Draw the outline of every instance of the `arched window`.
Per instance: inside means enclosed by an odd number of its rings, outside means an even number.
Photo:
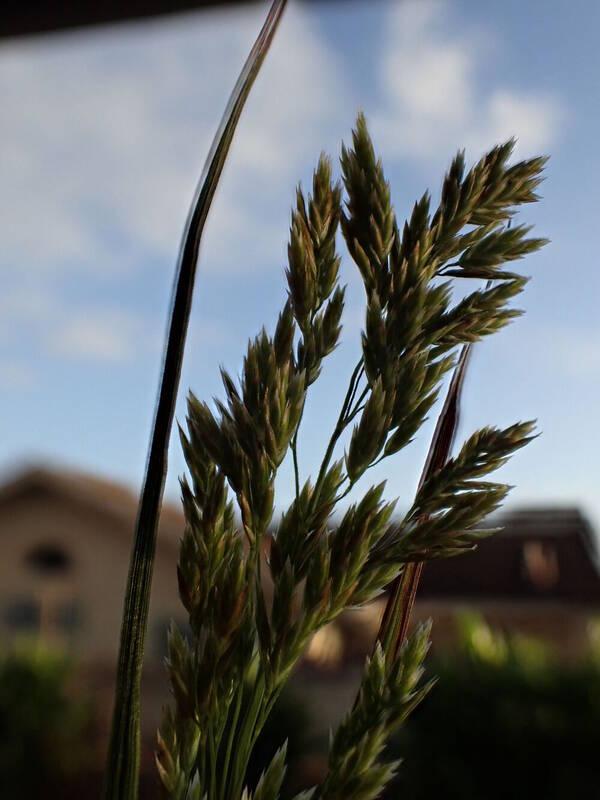
[[[52,543],[43,543],[37,545],[28,552],[25,558],[27,566],[42,574],[49,575],[59,575],[68,572],[72,565],[72,560],[68,552],[60,545]]]

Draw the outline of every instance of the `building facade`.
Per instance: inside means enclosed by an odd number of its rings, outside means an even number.
[[[38,468],[17,475],[0,487],[0,641],[6,646],[17,636],[35,637],[67,649],[81,665],[101,712],[103,730],[107,730],[110,717],[123,600],[138,499],[121,486],[83,474]],[[428,563],[424,571],[414,615],[416,621],[430,616],[434,619],[434,647],[451,649],[455,634],[455,616],[464,608],[480,612],[493,627],[530,634],[549,642],[565,657],[575,657],[585,650],[590,622],[600,609],[600,574],[597,567],[595,538],[585,519],[575,510],[547,509],[516,512],[502,516],[503,532],[483,543],[475,552],[453,559]],[[385,601],[385,596],[366,608],[348,612],[315,637],[295,680],[324,724],[331,724],[351,702],[365,654],[371,650]],[[177,592],[176,563],[184,521],[179,507],[165,506],[161,515],[150,609],[144,680],[143,717],[144,734],[148,744],[152,743],[163,703],[169,698],[162,661],[165,655],[168,623],[173,618],[185,629],[185,616]]]

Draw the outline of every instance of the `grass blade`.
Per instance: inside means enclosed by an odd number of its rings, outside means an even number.
[[[167,339],[144,482],[139,504],[125,597],[120,643],[114,711],[102,793],[104,800],[135,800],[138,789],[140,749],[140,684],[157,530],[167,467],[167,456],[193,293],[197,259],[203,230],[211,204],[243,107],[271,43],[287,1],[274,0],[265,22],[236,83],[211,148],[190,209],[180,250],[172,298]]]

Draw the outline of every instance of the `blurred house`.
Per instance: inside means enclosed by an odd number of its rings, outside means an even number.
[[[125,489],[115,484],[78,473],[33,469],[18,476],[0,489],[0,527],[2,538],[1,586],[2,598],[2,628],[4,636],[22,632],[39,632],[46,638],[68,646],[76,655],[90,661],[103,661],[116,659],[124,588],[138,500]],[[161,518],[151,617],[155,622],[179,613],[177,594],[172,585],[177,556],[178,539],[183,528],[180,511],[165,506]],[[159,649],[151,631],[151,647]]]
[[[575,509],[540,509],[519,511],[499,516],[497,522],[504,528],[499,535],[492,537],[476,550],[460,558],[428,564],[424,571],[420,587],[420,614],[433,617],[439,622],[436,634],[442,646],[452,635],[450,622],[461,606],[475,607],[492,627],[510,631],[518,631],[544,640],[565,657],[578,657],[587,646],[590,620],[600,609],[600,575],[597,558],[595,537],[586,519]]]
[[[576,509],[537,509],[502,514],[491,522],[503,527],[502,531],[480,545],[476,551],[454,558],[429,562],[424,568],[413,616],[413,625],[428,618],[433,618],[432,647],[434,651],[450,651],[456,639],[456,619],[461,610],[477,611],[495,629],[532,636],[544,641],[562,658],[571,659],[582,655],[589,646],[590,623],[600,612],[600,571],[597,560],[596,539],[587,521]],[[340,719],[353,702],[365,655],[372,649],[386,601],[385,596],[367,607],[348,612],[315,636],[302,669],[297,673],[297,685],[315,719],[323,722],[321,732],[325,734],[329,725]]]
[[[0,487],[0,642],[26,633],[66,646],[83,665],[87,682],[93,686],[107,726],[112,706],[112,691],[124,591],[138,499],[118,485],[83,474],[37,468],[22,473]],[[433,617],[435,647],[450,647],[454,637],[454,615],[465,606],[480,611],[493,626],[533,634],[551,642],[564,656],[576,656],[586,646],[588,621],[600,610],[600,574],[596,563],[595,540],[587,521],[575,510],[520,511],[503,516],[504,531],[467,556],[426,564],[414,618]],[[332,720],[346,708],[355,688],[365,654],[372,648],[385,598],[366,608],[347,613],[315,637],[296,681],[307,688],[307,700],[324,719]],[[147,665],[144,678],[144,733],[152,741],[161,707],[167,696],[162,659],[166,652],[166,630],[171,617],[185,627],[184,612],[177,596],[176,561],[183,520],[180,510],[166,504],[161,515],[147,639]]]
[[[81,680],[87,691],[93,691],[99,714],[99,748],[103,746],[112,711],[115,666],[117,657],[124,592],[137,507],[137,498],[121,486],[85,474],[38,468],[27,470],[0,487],[0,642],[6,643],[15,636],[42,637],[45,641],[67,649],[82,666]],[[147,637],[147,661],[143,681],[143,724],[146,739],[153,744],[161,707],[168,696],[162,660],[166,653],[167,627],[171,618],[184,622],[176,586],[176,568],[179,538],[183,527],[181,511],[166,505],[161,515]],[[146,756],[153,751],[146,746]]]

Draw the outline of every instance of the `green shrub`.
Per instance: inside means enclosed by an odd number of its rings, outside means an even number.
[[[600,779],[600,662],[592,657],[575,664],[559,663],[540,643],[520,637],[506,638],[492,632],[480,622],[472,619],[463,624],[461,653],[455,659],[438,659],[431,669],[439,676],[439,683],[426,702],[418,708],[393,744],[394,754],[404,759],[397,778],[386,797],[410,800],[485,798],[489,800],[496,798],[589,798],[597,796]]]
[[[20,645],[0,657],[0,798],[14,798],[65,797],[73,784],[81,778],[90,764],[91,753],[90,740],[92,719],[91,706],[73,695],[71,685],[74,674],[73,666],[62,654],[37,645]]]

